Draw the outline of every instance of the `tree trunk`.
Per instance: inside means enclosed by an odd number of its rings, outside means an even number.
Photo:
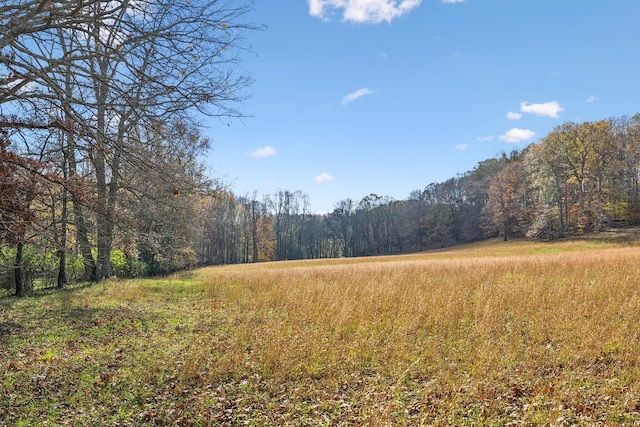
[[[584,181],[579,179],[578,181],[578,185],[579,193],[578,191],[579,197],[579,206],[580,214],[584,215],[585,213],[585,196]]]
[[[562,238],[564,237],[564,209],[562,201],[562,197],[561,194],[558,198],[558,202],[559,220],[559,237]]]
[[[559,236],[557,237],[563,238],[565,233],[565,223],[564,219],[565,217],[564,210],[564,206],[563,199],[564,195],[562,187],[562,179],[558,174],[554,174],[554,177],[558,193],[558,200],[557,200],[559,215]]]
[[[85,270],[84,279],[90,281],[94,281],[97,279],[96,272],[96,264],[92,252],[90,243],[88,237],[88,232],[82,207],[77,199],[72,196],[72,201],[74,210],[74,214],[76,229],[76,235],[77,241],[83,261]]]
[[[110,252],[112,245],[112,235],[113,225],[104,215],[100,214],[98,216],[99,220],[98,229],[98,245],[97,247],[98,253],[96,269],[96,276],[97,280],[101,280],[110,276]]]
[[[598,211],[597,226],[597,231],[602,233],[603,229],[603,187],[602,183],[603,179],[602,176],[598,176],[597,181],[597,202],[598,206],[597,207]]]
[[[57,288],[62,289],[67,282],[66,267],[66,250],[62,248],[59,251],[59,265],[57,281]]]
[[[66,270],[66,255],[67,233],[67,229],[68,213],[67,209],[68,197],[67,187],[68,181],[68,171],[67,167],[68,163],[68,152],[65,147],[64,152],[63,168],[64,184],[62,190],[62,203],[61,222],[60,239],[58,251],[59,267],[57,281],[57,286],[59,289],[63,288],[67,281]]]
[[[504,232],[504,236],[503,241],[506,242],[508,241],[508,221],[505,219],[503,223]]]
[[[22,268],[23,248],[23,244],[20,240],[17,245],[16,255],[15,260],[14,266],[15,288],[16,296],[21,297],[25,296],[25,289],[23,279]]]
[[[75,136],[71,128],[65,131],[66,145],[63,168],[65,173],[65,185],[71,186],[71,202],[73,210],[73,215],[76,232],[76,240],[83,260],[84,270],[84,280],[93,281],[96,279],[96,271],[95,264],[88,235],[88,230],[83,208],[79,195],[85,190],[73,187],[82,185],[78,179],[76,155],[78,151],[76,145]],[[71,113],[70,101],[73,97],[72,72],[68,67],[65,74],[65,100],[63,104],[65,115],[65,120],[70,126],[73,122],[73,116]],[[63,226],[63,231],[66,241],[66,233],[65,226]],[[59,272],[58,286],[60,286],[60,277],[61,273]],[[66,199],[64,202],[63,209],[66,209]],[[64,268],[61,261],[60,269]],[[61,40],[65,40],[61,34]],[[64,42],[62,44],[67,50]],[[64,274],[66,277],[66,270]]]
[[[90,281],[96,281],[96,267],[91,248],[91,245],[88,236],[88,230],[81,202],[75,192],[71,190],[71,199],[73,210],[74,221],[76,228],[76,237],[80,252],[82,257],[85,270],[84,279]],[[71,134],[69,134],[69,154],[69,173],[70,181],[73,185],[77,176],[77,167],[73,145],[74,143]]]

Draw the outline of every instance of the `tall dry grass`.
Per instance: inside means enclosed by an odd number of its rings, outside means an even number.
[[[191,366],[208,366],[199,376],[215,380],[233,376],[283,383],[313,381],[331,389],[352,388],[352,397],[358,401],[382,392],[384,406],[364,404],[359,410],[366,419],[397,421],[399,403],[406,415],[418,410],[424,423],[454,423],[477,419],[503,421],[572,423],[581,420],[621,422],[638,416],[640,389],[640,344],[640,248],[613,249],[536,255],[402,259],[312,266],[293,263],[282,269],[272,265],[206,269],[199,278],[210,304],[226,311],[226,326],[210,329],[190,348]]]
[[[633,241],[607,235],[603,240],[576,240],[551,244],[524,242],[489,242],[437,252],[390,257],[271,263],[210,268],[159,279],[109,282],[34,298],[0,300],[0,425],[325,425],[550,426],[575,425],[640,425],[640,248]]]

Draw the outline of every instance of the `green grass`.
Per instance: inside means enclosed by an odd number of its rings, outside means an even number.
[[[153,280],[113,281],[20,299],[0,298],[0,425],[8,425],[434,425],[635,425],[640,423],[640,254],[635,236],[603,236],[550,243],[489,241],[435,252],[388,257],[272,263],[209,268]]]

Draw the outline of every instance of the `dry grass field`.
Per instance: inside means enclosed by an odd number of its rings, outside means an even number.
[[[499,426],[640,425],[640,242],[634,234],[609,234],[590,238],[551,243],[492,241],[435,252],[391,257],[285,262],[208,268],[161,279],[111,282],[21,299],[0,299],[0,425],[234,425],[347,426],[437,425]]]

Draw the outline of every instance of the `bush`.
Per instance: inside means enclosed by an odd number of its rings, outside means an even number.
[[[116,277],[123,278],[139,278],[148,277],[150,274],[150,269],[148,265],[142,261],[137,260],[129,257],[122,251],[117,249],[112,251],[110,256],[111,268],[111,274]]]
[[[142,261],[132,259],[129,261],[130,265],[130,277],[135,278],[143,278],[149,276],[149,266]]]
[[[550,240],[554,240],[560,237],[560,225],[558,217],[559,213],[558,208],[549,208],[540,213],[535,217],[526,234],[526,237],[531,238]]]
[[[80,256],[68,254],[66,258],[66,269],[67,281],[71,283],[76,283],[82,281],[84,277],[84,264]]]
[[[110,265],[111,275],[123,278],[130,277],[130,266],[127,257],[122,250],[112,250],[110,256]]]
[[[15,287],[14,276],[15,249],[7,247],[2,247],[0,250],[0,288],[10,291]]]
[[[58,259],[53,251],[38,252],[38,247],[31,245],[24,245],[23,249],[22,264],[22,268],[23,284],[26,292],[32,291],[35,287],[42,288],[51,287],[55,285],[58,272]],[[5,246],[0,252],[0,287],[7,290],[12,290],[15,286],[15,266],[16,248]]]

